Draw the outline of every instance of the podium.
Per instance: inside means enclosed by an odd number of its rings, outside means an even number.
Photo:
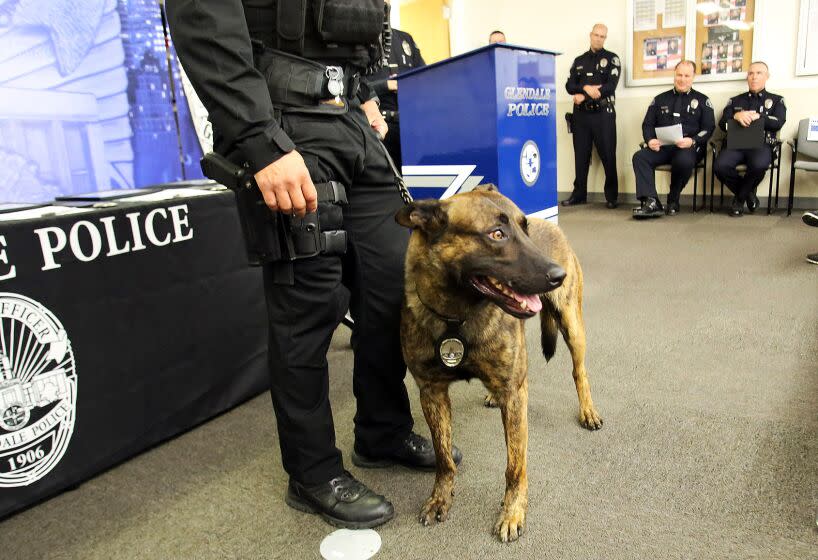
[[[398,75],[398,92],[403,174],[414,198],[447,197],[470,190],[480,183],[494,183],[527,214],[557,221],[557,209],[555,60],[556,52],[498,43]]]

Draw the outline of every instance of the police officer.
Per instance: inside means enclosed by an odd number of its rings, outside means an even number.
[[[679,211],[679,197],[691,175],[697,162],[706,155],[706,145],[715,128],[715,119],[712,105],[708,97],[692,88],[695,71],[695,62],[684,60],[675,65],[674,88],[655,97],[650,104],[642,124],[643,137],[647,145],[633,155],[633,165],[636,178],[636,194],[642,205],[633,211],[633,217],[637,219],[660,217],[663,211],[655,186],[655,168],[659,165],[671,163],[671,180],[667,203],[667,215],[676,215]],[[675,125],[681,124],[683,137],[671,145],[664,145],[657,139],[656,128]]]
[[[602,24],[595,24],[590,34],[591,45],[589,50],[575,59],[571,67],[566,86],[568,93],[573,95],[574,102],[572,124],[575,159],[575,178],[573,191],[569,198],[562,201],[563,207],[585,203],[587,196],[587,180],[593,143],[596,147],[604,168],[606,177],[604,189],[608,209],[617,207],[618,185],[616,162],[616,136],[615,91],[620,77],[621,67],[619,56],[603,48],[607,35],[607,27]]]
[[[412,432],[413,423],[404,382],[405,368],[399,343],[399,316],[403,292],[403,262],[409,233],[392,218],[404,203],[375,130],[385,127],[369,86],[360,84],[359,74],[383,57],[381,39],[388,28],[388,10],[382,0],[165,0],[169,25],[181,62],[209,112],[214,131],[215,150],[250,167],[269,209],[299,218],[318,208],[315,184],[334,179],[347,187],[348,204],[343,207],[343,224],[350,245],[344,256],[323,253],[309,258],[266,264],[263,270],[268,313],[271,392],[276,417],[283,465],[290,478],[285,499],[292,508],[320,515],[335,526],[362,528],[382,524],[394,516],[392,504],[346,472],[335,439],[328,393],[327,352],[333,332],[349,307],[355,322],[353,388],[357,401],[353,462],[362,467],[380,467],[396,463],[419,469],[434,468],[432,443]]]
[[[372,87],[380,100],[380,110],[388,126],[388,132],[383,140],[398,169],[402,168],[402,162],[400,138],[400,125],[397,94],[398,83],[394,76],[400,73],[426,65],[419,50],[410,34],[393,28],[392,33],[392,46],[390,55],[384,66],[368,79]]]
[[[742,217],[745,203],[749,212],[753,213],[760,204],[755,190],[763,179],[772,159],[772,151],[771,146],[775,141],[778,132],[786,122],[786,109],[783,97],[769,92],[765,89],[769,74],[768,66],[762,61],[751,63],[747,73],[748,92],[731,98],[725,108],[719,123],[721,129],[727,132],[727,122],[731,120],[746,128],[755,120],[762,119],[765,132],[765,145],[752,149],[739,150],[726,148],[721,150],[714,164],[715,174],[734,194],[729,213],[730,217]],[[737,172],[736,166],[742,163],[746,164],[746,171],[743,177]]]
[[[504,32],[500,30],[495,30],[490,33],[488,40],[488,44],[502,43],[506,43],[507,41],[506,37]]]

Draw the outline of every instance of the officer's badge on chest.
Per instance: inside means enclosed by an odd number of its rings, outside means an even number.
[[[406,40],[402,40],[402,47],[403,51],[406,55],[407,56],[412,56],[412,49],[410,44]]]
[[[689,106],[690,106],[691,110],[695,110],[694,111],[698,108],[699,104],[699,103],[698,99],[692,99]]]
[[[769,99],[766,99],[764,103],[764,107],[768,110],[772,107],[773,103],[772,99],[768,98]]]

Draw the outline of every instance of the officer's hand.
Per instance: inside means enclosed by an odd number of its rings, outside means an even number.
[[[694,143],[693,139],[688,137],[683,137],[683,138],[679,140],[674,144],[678,147],[683,149],[690,148]]]
[[[398,85],[397,80],[392,79],[388,79],[390,80],[387,80],[387,87],[389,91],[397,91],[398,89]]]
[[[254,175],[255,179],[267,205],[271,210],[302,217],[309,212],[314,212],[317,208],[317,193],[301,154],[294,150],[269,165]]]
[[[381,139],[384,139],[388,131],[388,126],[380,112],[378,107],[374,100],[369,100],[361,105],[361,109],[367,117],[367,121],[372,129],[376,132]]]
[[[653,151],[658,152],[660,149],[662,144],[660,140],[656,139],[650,139],[647,144],[649,149]]]
[[[743,126],[747,127],[751,124],[754,119],[752,117],[752,112],[746,111],[740,111],[735,114],[733,118]]]
[[[585,94],[574,94],[573,96],[573,100],[575,105],[578,105],[584,102],[585,98]]]
[[[582,87],[584,92],[588,95],[594,99],[598,99],[601,97],[600,90],[601,86],[595,85],[586,85]]]

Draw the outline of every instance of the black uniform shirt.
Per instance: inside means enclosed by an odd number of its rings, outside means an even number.
[[[723,131],[727,130],[726,123],[733,118],[736,113],[743,111],[754,111],[760,114],[763,120],[768,141],[776,136],[776,132],[782,128],[786,120],[786,108],[783,97],[763,89],[759,93],[746,92],[732,98],[728,101],[718,125]]]
[[[682,93],[673,88],[655,97],[648,108],[642,124],[643,137],[646,142],[656,138],[656,127],[671,126],[675,124],[681,124],[684,137],[692,138],[698,146],[705,146],[715,128],[715,119],[713,107],[708,97],[701,93],[691,88],[688,92]]]
[[[296,147],[277,122],[265,78],[253,65],[253,53],[245,10],[253,14],[252,21],[257,22],[259,14],[275,14],[276,0],[166,0],[165,4],[169,28],[182,65],[208,113],[214,129],[216,149],[221,152],[237,148],[249,162],[254,172],[264,168]],[[369,99],[369,86],[357,96],[361,99]],[[267,39],[254,29],[254,38]],[[276,22],[271,18],[270,26]]]
[[[569,94],[584,94],[583,85],[601,85],[600,92],[603,99],[613,96],[620,78],[621,66],[619,57],[612,52],[604,49],[594,52],[590,49],[575,59],[571,67],[566,85],[566,89]],[[586,100],[591,99],[586,93]]]
[[[422,57],[419,49],[410,34],[393,28],[392,33],[392,47],[388,62],[378,72],[366,78],[380,99],[381,110],[398,111],[397,92],[388,90],[387,81],[393,76],[412,69],[425,66],[425,62]]]

